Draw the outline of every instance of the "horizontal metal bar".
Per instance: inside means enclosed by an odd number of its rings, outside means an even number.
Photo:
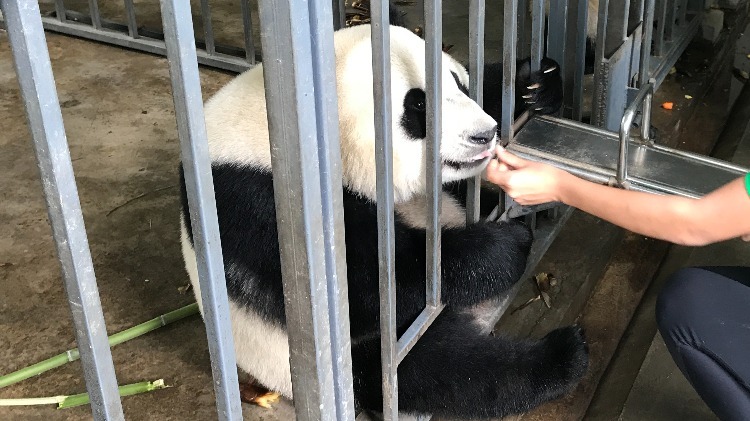
[[[124,420],[116,376],[108,342],[107,332],[98,290],[64,126],[39,8],[37,1],[0,0],[25,110],[34,145],[48,212],[72,317],[87,390],[90,397],[94,420]]]
[[[202,303],[202,311],[211,362],[216,403],[220,420],[242,420],[235,354],[216,206],[201,92],[201,85],[196,57],[195,43],[190,5],[182,0],[161,0],[162,17],[174,102],[188,202]]]
[[[61,22],[54,18],[48,17],[42,17],[44,28],[48,30],[69,35],[77,36],[96,41],[102,42],[155,54],[166,56],[166,47],[164,41],[143,37],[135,39],[125,33],[105,30],[96,30],[89,26],[69,21]],[[253,67],[245,59],[218,53],[212,56],[201,50],[197,50],[198,63],[209,66],[239,73]]]
[[[445,305],[441,304],[438,306],[427,306],[419,315],[398,341],[397,344],[397,363],[400,363],[417,342],[440,314]]]
[[[703,14],[702,12],[693,17],[685,30],[682,34],[678,34],[673,40],[665,44],[672,45],[661,60],[656,61],[657,64],[651,73],[656,82],[655,89],[658,89],[660,85],[666,77],[671,69],[692,40],[699,29]],[[662,50],[661,54],[654,54],[658,56],[665,54]],[[651,59],[652,62],[656,60]]]
[[[716,167],[733,171],[737,171],[739,173],[745,173],[750,172],[750,168],[707,156],[685,151],[667,147],[663,145],[653,143],[648,145],[650,148],[668,153],[693,159],[702,163]]]

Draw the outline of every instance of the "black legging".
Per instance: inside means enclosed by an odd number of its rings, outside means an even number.
[[[656,314],[659,329],[676,364],[711,410],[723,421],[750,421],[750,267],[706,267],[683,269],[674,274],[661,292],[657,303]]]

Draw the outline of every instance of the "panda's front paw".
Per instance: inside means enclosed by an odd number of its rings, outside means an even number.
[[[540,364],[544,369],[539,382],[548,388],[547,392],[553,398],[559,397],[573,389],[580,381],[587,371],[589,362],[589,351],[584,332],[580,326],[573,325],[556,329],[547,334],[541,341],[544,351],[544,356]]]
[[[520,105],[525,109],[532,110],[537,113],[542,114],[552,114],[557,112],[560,108],[562,104],[562,80],[559,66],[557,62],[549,58],[544,58],[541,63],[540,70],[535,72],[531,72],[530,60],[524,61],[518,69],[517,74],[517,79],[519,83],[517,87],[518,91],[517,95],[523,101]]]

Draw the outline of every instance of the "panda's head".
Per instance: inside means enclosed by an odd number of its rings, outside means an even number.
[[[336,63],[341,147],[344,182],[351,189],[370,198],[375,198],[375,137],[371,38],[369,25],[362,25],[335,32]],[[392,130],[394,195],[397,203],[426,192],[426,172],[425,157],[427,149],[425,100],[426,84],[425,57],[425,41],[407,29],[392,26],[390,32]],[[442,159],[442,176],[444,183],[471,177],[483,171],[490,159],[496,143],[497,124],[477,103],[470,99],[466,90],[468,75],[465,68],[446,54],[442,54],[442,131],[440,151]]]

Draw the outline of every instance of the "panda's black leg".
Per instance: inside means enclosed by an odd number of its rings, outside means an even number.
[[[483,336],[473,325],[469,316],[451,312],[442,314],[405,358],[398,369],[399,411],[403,413],[426,414],[449,417],[471,418],[500,417],[525,412],[539,405],[562,396],[574,388],[586,371],[588,364],[588,353],[582,330],[576,326],[557,329],[538,341],[517,341],[500,337]],[[378,410],[382,404],[379,337],[353,346],[353,358],[355,385],[355,395],[360,406],[366,409]]]

